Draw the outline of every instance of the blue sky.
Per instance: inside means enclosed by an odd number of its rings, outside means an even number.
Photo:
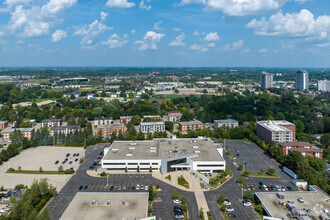
[[[235,66],[260,67],[330,67],[329,57],[330,53],[330,0],[324,0],[88,0],[3,0],[0,4],[0,66],[161,66],[222,67]]]

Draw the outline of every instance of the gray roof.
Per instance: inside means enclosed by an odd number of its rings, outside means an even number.
[[[180,122],[181,125],[202,125],[204,124],[200,121],[196,120],[192,121],[184,122]]]
[[[219,144],[215,144],[209,139],[204,139],[184,138],[176,139],[166,138],[164,139],[155,139],[147,141],[134,141],[134,145],[132,141],[114,141],[111,146],[109,152],[104,156],[103,160],[137,160],[135,159],[158,160],[167,159],[170,157],[178,157],[186,155],[196,154],[196,151],[199,151],[198,157],[193,157],[189,159],[196,161],[225,161],[218,152],[216,148],[220,146]],[[127,157],[126,154],[134,154],[130,157]],[[111,149],[118,149],[117,153]],[[153,149],[156,152],[149,152]],[[177,146],[177,152],[174,151]]]
[[[41,123],[55,122],[60,122],[63,120],[61,119],[45,119],[41,121],[43,122]]]
[[[214,120],[214,122],[219,123],[238,123],[238,121],[233,119],[225,119],[223,120]]]
[[[70,129],[68,130],[76,129],[80,129],[80,125],[73,125],[69,126],[57,126],[52,129],[55,130],[61,130]]]
[[[142,122],[141,121],[140,126],[158,125],[165,125],[164,122]]]
[[[29,132],[34,130],[34,128],[8,128],[4,129],[1,133],[11,133],[15,131],[16,130],[20,130],[22,132]]]
[[[3,124],[9,122],[7,121],[0,121],[0,124]]]

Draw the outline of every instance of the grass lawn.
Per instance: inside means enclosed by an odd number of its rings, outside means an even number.
[[[262,177],[275,178],[279,178],[279,176],[275,174],[274,175],[270,175],[265,173],[262,174],[258,173],[251,173],[247,176],[250,177]]]
[[[64,172],[54,171],[44,171],[40,172],[39,170],[22,170],[20,171],[16,170],[14,171],[8,171],[5,173],[10,173],[25,174],[36,174],[51,175],[73,175],[71,174],[65,174]]]

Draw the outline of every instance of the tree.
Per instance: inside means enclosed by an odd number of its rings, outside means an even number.
[[[150,172],[152,172],[152,166],[150,166],[149,171]]]
[[[268,174],[272,176],[275,174],[275,169],[273,168],[269,168],[267,171]]]
[[[154,185],[150,184],[148,189],[149,195],[149,201],[153,201],[154,197],[154,191],[153,186]]]
[[[178,199],[180,196],[180,194],[175,190],[174,189],[172,196],[173,199]]]
[[[167,130],[171,132],[173,132],[173,128],[174,126],[173,122],[170,121],[166,121],[165,124],[166,131]]]
[[[243,170],[243,164],[239,164],[239,168],[237,169],[242,170]]]
[[[29,128],[33,127],[33,123],[29,120],[31,119],[27,119],[27,118],[23,120],[20,126],[22,128]]]
[[[221,204],[225,201],[226,198],[224,194],[221,193],[218,197],[218,203]]]
[[[321,144],[324,145],[325,148],[330,147],[330,133],[329,133],[322,135],[322,136],[320,140]]]
[[[62,165],[61,164],[58,168],[58,172],[63,172],[64,169]]]
[[[310,166],[315,170],[319,172],[323,172],[322,171],[326,170],[327,166],[326,164],[323,160],[316,157],[314,157],[306,156],[306,160],[307,159]]]
[[[262,168],[260,168],[260,173],[263,174],[264,173],[264,169]]]
[[[245,170],[242,175],[245,177],[247,177],[252,173],[250,171],[246,170]]]
[[[39,170],[40,173],[44,171],[43,170],[41,166],[40,165]]]
[[[138,164],[137,168],[137,172],[140,172],[140,168]]]
[[[141,117],[137,115],[138,116],[134,116],[131,118],[131,122],[134,124],[132,125],[139,125],[141,122]]]
[[[137,135],[137,140],[144,140],[145,138],[145,134],[143,132],[139,131],[139,133]]]
[[[293,122],[296,126],[296,132],[298,133],[302,133],[304,131],[305,127],[303,122],[299,120],[293,120]]]

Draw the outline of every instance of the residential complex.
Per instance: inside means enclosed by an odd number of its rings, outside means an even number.
[[[261,88],[265,89],[272,88],[273,86],[273,77],[274,75],[270,73],[268,73],[264,71],[261,74],[260,78],[261,82]]]
[[[0,121],[0,130],[3,130],[7,128],[8,126],[8,121]]]
[[[47,120],[42,120],[41,125],[41,127],[51,127],[62,126],[62,120],[60,119],[45,119]]]
[[[317,87],[318,91],[325,92],[329,92],[330,90],[330,80],[321,80],[317,82]]]
[[[311,145],[310,143],[306,142],[287,142],[285,143],[280,143],[281,148],[282,147],[284,154],[285,155],[287,155],[294,151],[299,151],[304,156],[309,156],[316,157],[322,159],[323,155],[323,151],[318,148]]]
[[[163,118],[164,121],[179,122],[182,116],[182,114],[178,111],[170,111],[166,114],[168,115],[164,115]]]
[[[143,115],[143,120],[158,121],[162,119],[163,118],[159,115],[145,115],[144,117]]]
[[[126,124],[131,121],[132,117],[133,116],[120,116],[120,123],[125,124]]]
[[[215,173],[225,169],[225,161],[223,158],[223,149],[221,145],[213,143],[211,139],[205,138],[189,139],[191,138],[181,139],[174,138],[158,139],[154,139],[150,141],[115,141],[108,147],[103,150],[105,155],[102,160],[102,168],[109,170],[120,170],[137,171],[138,168],[141,171],[149,171],[149,169],[161,171],[163,174],[171,171],[182,170],[199,171],[203,173]]]
[[[187,133],[189,132],[187,131],[196,131],[200,130],[204,128],[204,124],[201,121],[195,120],[194,121],[182,122],[179,123],[179,131],[184,134]]]
[[[161,132],[165,131],[165,126],[164,122],[141,122],[140,125],[140,131],[144,133],[146,133]]]
[[[256,126],[256,130],[257,136],[261,138],[267,144],[268,144],[272,141],[274,141],[278,143],[287,142],[293,142],[295,139],[296,130],[294,124],[287,121],[275,120],[270,120],[268,121],[261,121],[257,122]]]
[[[309,79],[308,72],[304,70],[299,70],[298,72],[297,70],[296,77],[296,90],[299,91],[308,91],[308,87]]]
[[[236,120],[232,119],[226,119],[224,120],[215,120],[214,123],[214,127],[215,129],[225,126],[230,128],[234,128],[238,126],[239,124],[240,123]]]
[[[99,118],[95,118],[94,121],[94,125],[108,125],[112,123],[113,119],[112,117],[103,117]]]
[[[6,128],[5,130],[1,131],[2,136],[2,140],[5,141],[11,141],[12,135],[15,130],[17,130],[21,131],[22,135],[22,137],[27,138],[29,140],[30,140],[34,137],[35,133],[35,129],[33,128]]]
[[[80,131],[80,126],[78,125],[73,125],[69,126],[62,126],[54,127],[51,133],[53,136],[55,133],[60,134],[66,134],[64,135],[72,134],[77,131]]]
[[[111,125],[101,125],[97,127],[97,134],[102,136],[105,137],[109,137],[114,133],[119,136],[120,130],[123,134],[125,130],[125,128],[124,124],[113,124]]]

